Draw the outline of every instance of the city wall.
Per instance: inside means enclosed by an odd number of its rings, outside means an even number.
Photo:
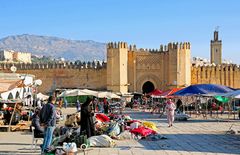
[[[56,64],[58,63],[52,64],[14,64],[17,68],[17,72],[15,73],[28,74],[32,74],[36,76],[35,78],[37,79],[41,79],[43,82],[41,86],[38,89],[39,92],[46,93],[50,92],[56,89],[57,88],[84,88],[100,90],[106,90],[107,77],[105,76],[107,75],[106,70],[106,63],[87,63],[83,62],[83,63],[79,62],[81,63],[70,63],[60,64],[62,63]],[[1,72],[10,73],[10,68],[13,64],[7,63],[0,63]]]
[[[225,85],[234,88],[240,88],[240,67],[236,65],[230,64],[232,65],[221,64],[223,65],[213,66],[195,66],[193,65],[191,69],[191,83],[194,84],[202,84],[206,83],[217,84]]]

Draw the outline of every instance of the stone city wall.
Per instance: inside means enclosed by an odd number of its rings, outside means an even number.
[[[47,93],[52,91],[56,89],[57,88],[84,88],[102,90],[106,90],[107,81],[106,64],[104,63],[100,64],[98,61],[96,65],[93,65],[93,63],[88,63],[82,62],[84,63],[77,63],[79,64],[72,63],[60,64],[54,63],[56,64],[15,64],[13,65],[17,67],[17,72],[15,73],[18,73],[25,74],[23,73],[35,75],[36,80],[37,79],[41,79],[44,83],[39,87],[38,91],[43,93]],[[10,68],[12,64],[0,63],[1,72],[10,73]]]

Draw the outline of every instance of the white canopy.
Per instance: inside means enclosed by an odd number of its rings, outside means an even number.
[[[99,92],[97,96],[99,98],[105,98],[103,97],[107,98],[111,98],[109,99],[115,98],[116,99],[120,99],[121,97],[113,93],[109,92]]]
[[[71,90],[66,90],[59,95],[58,97],[62,97],[73,96],[85,96],[90,95],[88,93],[81,91],[83,90],[78,89],[75,89]]]
[[[45,95],[41,93],[38,93],[37,95],[37,99],[44,100],[46,100],[50,97],[47,95]]]
[[[233,98],[240,99],[240,94],[236,96]]]
[[[76,96],[94,96],[100,98],[104,98],[104,97],[112,99],[113,98],[118,99],[122,98],[114,93],[108,92],[100,92],[87,89],[74,89],[72,90],[66,90],[59,95],[58,97]]]
[[[82,91],[82,92],[87,94],[90,95],[97,97],[97,96],[99,92],[87,89],[84,89],[80,91]]]

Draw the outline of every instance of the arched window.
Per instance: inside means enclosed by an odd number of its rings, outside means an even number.
[[[8,96],[8,99],[13,99],[13,96],[11,92]]]
[[[17,90],[16,94],[15,99],[19,98],[20,96],[19,92]]]

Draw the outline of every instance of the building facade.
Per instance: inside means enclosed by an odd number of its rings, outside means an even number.
[[[8,63],[31,63],[31,53],[25,52],[18,52],[11,50],[1,50],[0,53],[0,61],[2,61]]]
[[[129,92],[140,92],[147,93],[157,88],[162,89],[167,89],[173,87],[187,86],[191,84],[191,64],[190,47],[190,43],[170,43],[166,46],[161,45],[159,50],[151,49],[137,49],[135,45],[127,46],[127,43],[123,42],[117,43],[109,43],[107,46],[107,89],[116,92],[126,93]]]

